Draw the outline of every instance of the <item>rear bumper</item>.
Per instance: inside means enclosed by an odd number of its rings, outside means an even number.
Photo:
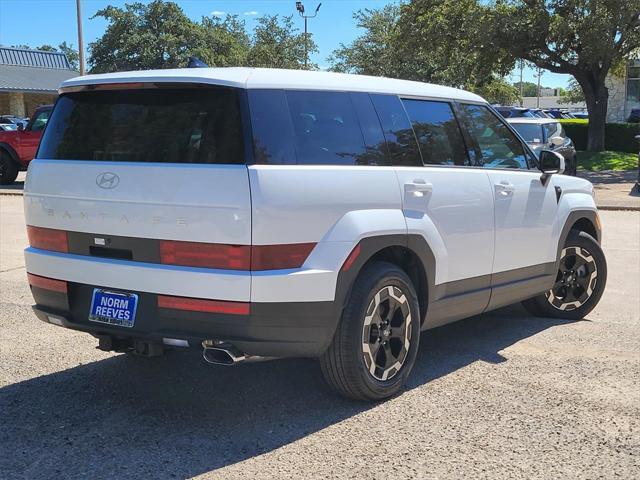
[[[249,315],[219,314],[177,310],[157,307],[157,294],[132,291],[140,296],[134,327],[129,328],[98,323],[88,320],[93,290],[104,286],[68,282],[68,293],[60,293],[32,286],[32,291],[36,304],[33,308],[39,319],[71,329],[127,341],[144,341],[162,344],[164,338],[186,340],[191,348],[201,348],[202,340],[221,340],[232,344],[248,355],[276,357],[316,357],[322,354],[331,341],[340,313],[332,302],[268,303],[251,303]]]

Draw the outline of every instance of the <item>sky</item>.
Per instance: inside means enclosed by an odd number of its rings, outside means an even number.
[[[24,44],[35,47],[44,44],[57,45],[64,41],[77,46],[77,36],[75,0],[0,0],[0,45],[6,46]],[[311,60],[322,68],[328,67],[327,58],[341,43],[348,44],[360,34],[352,13],[363,8],[379,8],[395,0],[323,0],[318,16],[309,20],[309,29],[319,47],[319,52],[311,56]],[[257,17],[264,14],[293,15],[297,25],[302,31],[304,23],[295,10],[295,0],[176,0],[187,16],[197,21],[203,16],[237,14],[246,20],[248,30],[252,30]],[[124,7],[124,3],[134,3],[135,0],[82,0],[82,11],[85,51],[88,44],[101,36],[105,30],[106,22],[100,18],[91,19],[97,11],[109,5]],[[544,87],[565,87],[571,76],[544,72],[541,81]],[[537,82],[534,69],[525,69],[523,77],[525,81]],[[318,1],[304,0],[304,4],[308,13],[314,11]],[[519,81],[519,70],[513,72],[508,80],[512,82]],[[144,4],[149,0],[141,0]]]

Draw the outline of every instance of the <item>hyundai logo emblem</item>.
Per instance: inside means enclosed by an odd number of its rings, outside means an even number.
[[[96,178],[96,183],[98,187],[105,189],[112,189],[117,187],[120,180],[118,175],[114,173],[110,172],[104,172],[99,174]]]

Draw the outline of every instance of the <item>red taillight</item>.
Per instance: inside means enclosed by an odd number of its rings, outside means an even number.
[[[248,270],[250,266],[251,247],[240,245],[211,244],[196,242],[170,241],[162,240],[160,243],[160,253],[161,263],[166,264],[211,268],[241,270]]]
[[[342,271],[346,272],[350,269],[360,254],[361,249],[360,244],[357,244],[356,246],[351,252],[345,261],[342,267]]]
[[[300,268],[316,244],[310,243],[253,246],[241,245],[210,244],[206,243],[162,240],[160,244],[160,253],[161,263],[167,264],[219,269],[246,270],[264,270]]]
[[[234,314],[239,315],[249,315],[249,303],[217,300],[200,299],[181,297],[158,295],[157,299],[158,307],[163,308],[192,311],[212,313]]]
[[[27,226],[27,232],[30,246],[40,249],[68,253],[67,233],[66,231],[32,226]]]
[[[257,271],[262,270],[288,269],[301,267],[315,246],[315,243],[300,243],[298,244],[266,245],[253,245],[251,252],[251,270]]]
[[[58,280],[27,273],[28,281],[30,285],[36,287],[60,293],[67,293],[67,281]]]

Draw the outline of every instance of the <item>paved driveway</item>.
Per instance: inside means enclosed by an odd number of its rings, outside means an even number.
[[[26,243],[20,197],[0,197],[0,476],[4,478],[146,478],[163,479],[192,477],[233,479],[260,478],[506,478],[638,478],[640,463],[640,212],[603,212],[604,244],[609,263],[609,284],[599,307],[584,321],[570,323],[531,317],[518,307],[511,307],[425,333],[408,390],[395,399],[375,405],[351,402],[331,395],[324,386],[317,362],[290,360],[228,368],[207,365],[195,354],[176,353],[155,359],[135,358],[97,351],[92,337],[41,323],[32,315],[21,250]]]

